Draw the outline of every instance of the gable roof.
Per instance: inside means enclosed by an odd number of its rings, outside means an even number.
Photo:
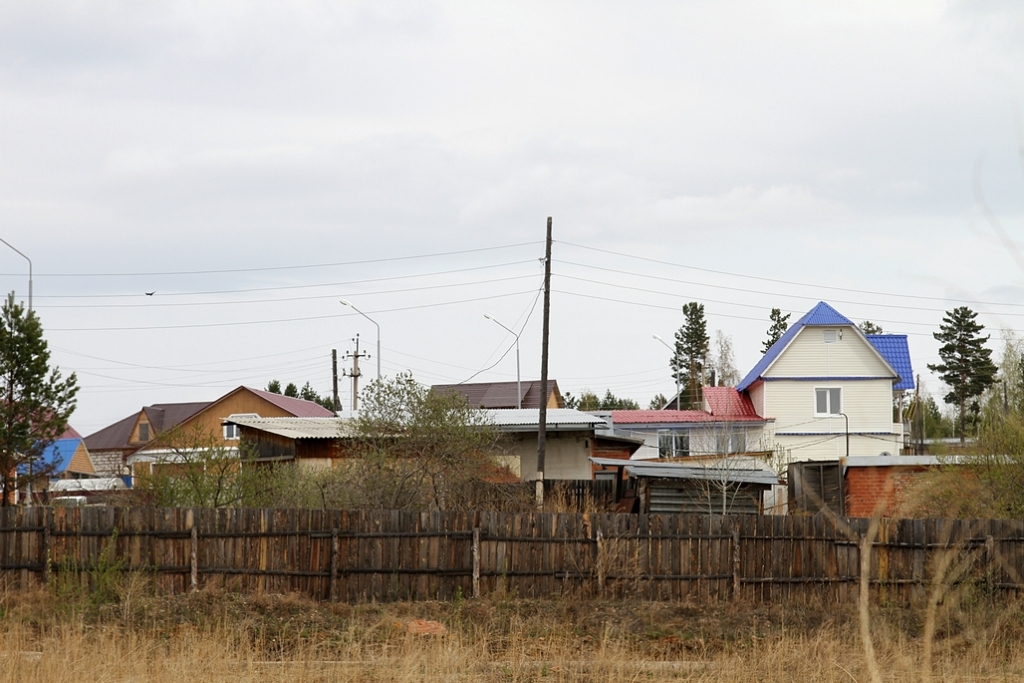
[[[82,441],[80,437],[76,438],[73,437],[69,438],[62,438],[54,441],[42,452],[41,459],[46,466],[57,465],[51,474],[59,474],[65,472],[68,468],[75,453]]]
[[[431,390],[440,393],[453,392],[464,397],[471,408],[499,409],[517,409],[517,382],[511,382],[489,382],[437,385],[432,385]],[[541,392],[541,382],[538,380],[522,381],[522,409],[539,409],[543,395],[546,400],[554,393],[559,407],[564,407],[556,380],[548,380],[548,392]]]
[[[216,402],[218,402],[239,391],[244,389],[260,397],[278,407],[290,413],[295,417],[335,417],[333,412],[314,402],[286,396],[248,387],[240,387]]]
[[[136,450],[145,444],[130,443],[131,434],[140,414],[144,414],[155,433],[160,433],[183,423],[240,391],[250,392],[296,417],[335,417],[332,412],[313,402],[242,386],[231,391],[214,401],[155,404],[143,407],[140,412],[135,413],[85,438],[86,447],[91,451],[114,450]]]
[[[893,390],[912,390],[915,386],[915,382],[909,350],[907,335],[887,334],[866,335],[866,337],[876,350],[880,353],[899,375],[899,380],[893,384]]]
[[[787,330],[764,354],[758,362],[736,387],[737,391],[744,391],[760,378],[788,346],[804,327],[813,326],[825,327],[838,326],[851,326],[861,338],[866,338],[856,324],[825,302],[821,301],[791,326]],[[872,345],[871,346],[882,361],[892,368],[892,364]],[[893,369],[894,376],[900,374]]]
[[[744,420],[748,419],[761,420],[756,411],[748,395],[741,393],[732,387],[709,387],[702,387],[703,396],[711,414],[718,419],[733,420]]]
[[[717,415],[701,410],[611,410],[613,425],[640,424],[669,424],[692,423],[706,423],[740,421],[752,421],[765,422],[764,418],[756,415],[751,405],[750,413],[742,415],[738,414],[725,416]]]

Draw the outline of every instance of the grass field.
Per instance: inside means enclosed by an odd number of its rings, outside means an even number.
[[[289,596],[246,596],[205,592],[184,596],[155,597],[140,587],[120,586],[114,594],[9,593],[2,596],[0,627],[0,669],[3,681],[84,683],[90,681],[174,683],[360,681],[778,681],[1024,681],[1024,613],[1017,604],[943,605],[935,612],[931,678],[923,667],[925,615],[917,610],[892,608],[871,610],[872,637],[878,666],[874,675],[864,655],[856,607],[714,605],[705,607],[673,603],[571,600],[518,600],[514,596],[476,601],[351,605],[324,605]],[[406,625],[413,619],[437,620],[449,630],[445,636],[410,635]]]

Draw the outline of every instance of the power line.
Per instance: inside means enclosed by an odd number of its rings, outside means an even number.
[[[347,286],[377,282],[425,277],[499,268],[510,266],[536,263],[536,259],[526,259],[516,261],[463,268],[402,275],[335,282],[292,285],[224,290],[206,290],[187,292],[158,292],[159,297],[174,297],[214,295],[303,289]],[[60,295],[42,295],[35,298],[56,299],[92,299],[115,298],[143,298],[145,294],[136,292],[129,294],[82,294]]]
[[[539,241],[532,241],[512,244],[435,253],[340,262],[284,266],[272,266],[248,268],[199,270],[189,271],[90,273],[36,273],[37,277],[119,277],[166,276],[216,274],[278,271],[308,269],[381,263],[447,256],[515,248],[524,246],[537,245]],[[9,276],[15,274],[5,273],[0,275]]]
[[[788,285],[854,293],[891,297],[946,302],[954,301],[966,304],[990,306],[1005,306],[1024,307],[1024,304],[1000,303],[964,299],[953,297],[933,297],[920,295],[898,294],[869,290],[864,290],[811,283],[783,280],[707,268],[659,260],[641,256],[562,241],[561,244],[578,248],[617,256],[621,256],[658,264],[739,278],[743,278]],[[715,286],[708,282],[706,286]]]
[[[72,332],[95,331],[136,331],[227,327],[298,322],[314,320],[321,320],[355,316],[355,313],[341,313],[318,316],[309,316],[293,318],[249,321],[240,321],[217,323],[209,323],[163,326],[117,327],[73,328],[50,328],[51,331]],[[501,298],[533,293],[533,289],[515,292],[451,301],[375,310],[367,313],[385,313],[428,308]]]
[[[53,309],[119,308],[189,307],[194,306],[222,306],[226,305],[235,306],[243,304],[280,303],[297,301],[335,299],[340,295],[333,293],[331,294],[267,299],[233,300],[206,302],[155,303],[129,304],[84,304],[43,306],[42,308]],[[487,284],[534,278],[534,274],[435,285],[424,285],[408,288],[359,292],[362,296],[386,294]]]

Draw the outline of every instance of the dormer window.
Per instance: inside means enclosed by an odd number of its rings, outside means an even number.
[[[139,423],[138,428],[138,438],[140,442],[148,442],[150,438],[149,425],[148,423]]]

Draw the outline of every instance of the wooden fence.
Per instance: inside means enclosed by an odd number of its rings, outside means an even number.
[[[316,599],[344,601],[446,599],[504,593],[525,597],[592,595],[702,601],[735,598],[760,601],[815,597],[842,602],[857,599],[863,551],[873,594],[879,599],[904,603],[923,599],[935,579],[1002,595],[1024,589],[1024,523],[993,520],[883,520],[875,534],[869,533],[869,520],[802,517],[537,513],[433,513],[300,510],[110,508],[38,508],[0,508],[0,580],[11,590],[59,580],[87,584],[113,572],[137,572],[151,577],[157,591],[180,592],[215,585],[229,590],[305,594]]]

